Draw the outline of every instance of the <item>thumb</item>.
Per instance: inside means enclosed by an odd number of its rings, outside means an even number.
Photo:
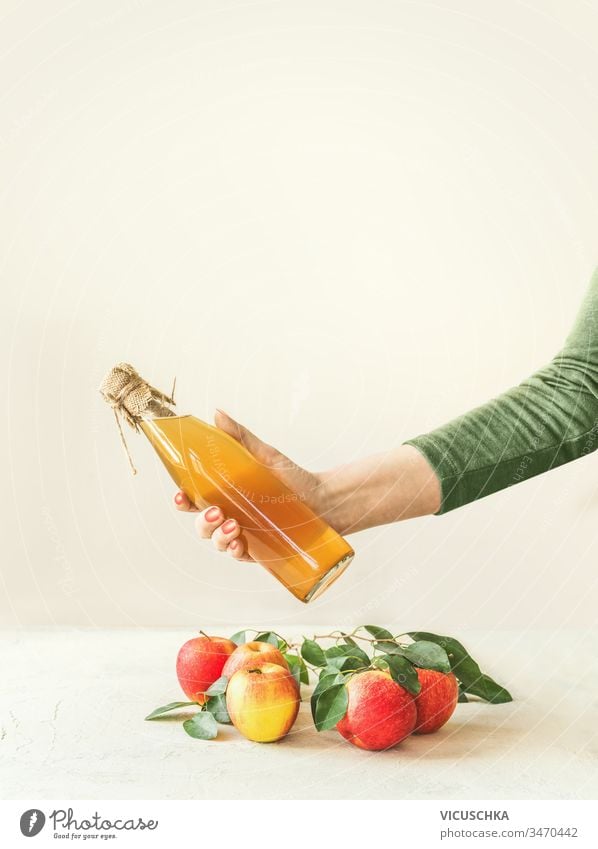
[[[217,409],[214,417],[216,426],[231,436],[243,445],[258,461],[267,466],[277,468],[293,465],[288,458],[272,446],[262,441],[253,433],[222,410]]]

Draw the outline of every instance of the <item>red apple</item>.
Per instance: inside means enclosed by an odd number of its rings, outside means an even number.
[[[197,701],[200,705],[205,702],[204,692],[223,674],[223,668],[227,659],[234,652],[237,647],[235,643],[225,638],[217,637],[200,636],[189,640],[179,650],[176,663],[176,671],[179,682],[184,692],[190,700]]]
[[[379,670],[369,670],[355,675],[347,682],[348,698],[348,708],[345,717],[335,726],[343,737],[357,747],[368,750],[380,750],[387,749],[397,744],[411,733],[415,727],[417,715],[414,697],[392,679],[389,673]]]
[[[272,663],[262,663],[259,667],[242,669],[234,673],[228,683],[226,694],[227,709],[233,724],[247,739],[257,742],[272,742],[280,739],[286,735],[294,724],[299,708],[299,690],[296,682],[291,673],[280,665]]]
[[[458,681],[453,673],[444,673],[432,670],[417,668],[417,675],[422,687],[415,699],[417,714],[417,722],[415,733],[420,734],[432,733],[445,724],[454,712],[458,699]]]
[[[230,680],[235,673],[241,669],[256,668],[265,663],[274,663],[288,670],[289,666],[279,649],[271,644],[259,641],[253,641],[238,646],[226,662],[222,672]]]

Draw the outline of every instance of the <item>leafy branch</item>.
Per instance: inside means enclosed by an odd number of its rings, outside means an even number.
[[[301,645],[301,654],[304,660],[319,677],[311,698],[312,717],[317,730],[332,728],[345,715],[348,704],[346,685],[353,675],[371,669],[387,671],[395,681],[415,697],[422,689],[416,669],[429,669],[445,674],[454,673],[459,685],[459,702],[466,702],[470,694],[494,704],[512,701],[510,693],[481,670],[462,644],[453,638],[441,636],[428,632],[413,631],[395,636],[385,628],[374,625],[362,625],[347,633],[339,630],[305,639]],[[334,640],[334,646],[323,648],[318,640]],[[371,655],[358,645],[365,642],[371,651]]]
[[[459,685],[459,702],[467,702],[470,695],[494,704],[510,702],[513,696],[484,672],[460,642],[454,638],[423,631],[412,631],[397,635],[378,625],[362,625],[347,633],[341,630],[304,639],[299,643],[292,643],[276,632],[245,629],[234,634],[230,639],[238,645],[252,641],[265,642],[274,646],[282,653],[298,686],[310,683],[310,671],[318,679],[309,700],[316,730],[321,731],[333,728],[345,716],[348,706],[347,682],[355,675],[371,670],[381,670],[389,673],[394,681],[414,696],[422,690],[417,669],[429,669],[445,674],[454,673]],[[226,705],[227,677],[221,676],[205,693],[205,703],[176,701],[155,709],[145,719],[155,720],[173,711],[192,706],[200,709],[193,717],[182,722],[184,730],[194,738],[208,740],[216,738],[218,724],[231,724]],[[333,641],[332,645],[321,645],[320,641]]]
[[[206,701],[201,705],[197,702],[173,702],[155,709],[144,719],[151,720],[159,718],[172,711],[191,706],[198,707],[199,711],[191,718],[186,720],[182,723],[184,730],[191,736],[198,739],[214,739],[217,735],[217,724],[232,724],[226,706],[226,689],[228,682],[227,676],[220,676],[205,693]]]

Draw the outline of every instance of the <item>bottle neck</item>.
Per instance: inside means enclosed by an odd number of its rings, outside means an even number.
[[[153,397],[149,402],[145,410],[140,415],[141,420],[151,420],[157,418],[174,417],[179,414],[173,411],[169,405]]]
[[[171,393],[167,395],[154,387],[141,377],[134,367],[127,363],[119,363],[111,369],[104,379],[100,387],[101,394],[113,410],[121,439],[134,474],[136,471],[126,443],[121,424],[121,417],[133,430],[138,430],[144,420],[175,417],[176,413],[172,409],[175,403],[174,398],[175,380]]]

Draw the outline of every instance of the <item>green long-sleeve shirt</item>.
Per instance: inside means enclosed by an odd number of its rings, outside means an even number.
[[[598,447],[598,270],[596,270],[572,331],[563,348],[550,364],[502,395],[431,432],[409,440],[427,459],[439,477],[442,493],[441,514],[590,453]]]

